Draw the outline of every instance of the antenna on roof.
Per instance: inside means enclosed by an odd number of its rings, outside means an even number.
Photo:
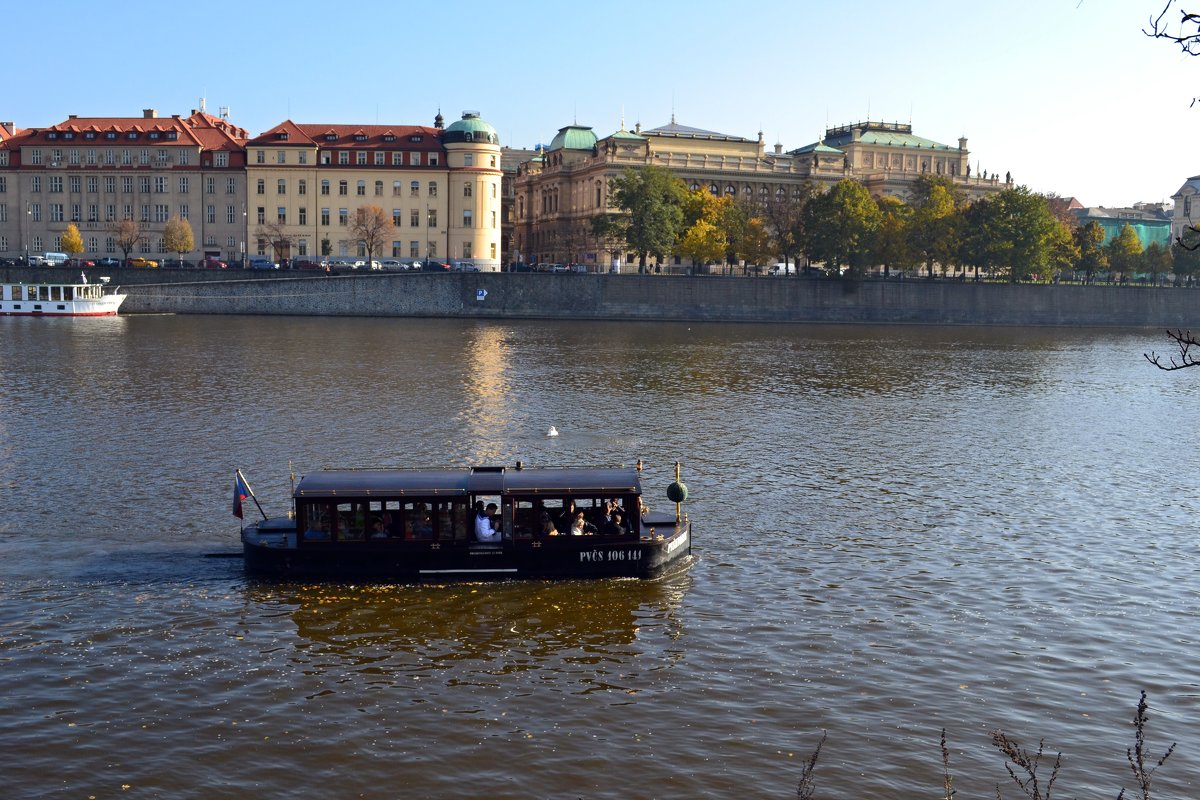
[[[230,115],[230,110],[228,106],[219,106],[219,114],[220,118],[227,121]]]
[[[199,111],[202,113],[206,113],[206,98],[203,94],[199,99]]]

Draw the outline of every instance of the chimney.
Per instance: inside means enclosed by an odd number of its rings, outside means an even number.
[[[11,121],[0,122],[0,128],[2,128],[10,135],[14,135],[16,131],[15,123]]]
[[[148,119],[152,119],[157,118],[157,111],[151,108],[149,109],[143,109],[143,118]]]
[[[781,154],[783,150],[783,144],[777,142],[774,146],[774,150],[775,154]]]
[[[69,116],[68,118],[73,120],[78,118],[78,115],[76,114],[69,114]]]

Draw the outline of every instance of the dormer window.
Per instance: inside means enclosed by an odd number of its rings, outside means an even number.
[[[325,140],[331,142],[336,141],[336,134],[329,133],[324,136]]]
[[[281,131],[276,134],[276,139],[285,141],[289,139],[289,133]]]
[[[133,131],[127,132],[127,138],[131,140],[137,140],[138,136],[137,132]]]
[[[58,134],[52,131],[47,133],[47,139],[48,139],[52,140],[57,139]]]
[[[167,133],[167,139],[172,140],[176,140],[178,135],[176,131],[171,131]]]
[[[392,134],[387,134],[383,137],[385,142],[391,142],[395,141],[396,137]]]
[[[366,135],[361,133],[354,134],[354,140],[358,142],[363,142],[367,139]]]
[[[74,138],[74,133],[72,132],[65,132],[63,138],[68,140]]]
[[[419,135],[413,135],[408,138],[410,142],[418,143],[423,141],[423,136]]]
[[[86,140],[94,140],[95,138],[95,133],[90,131],[84,134]]]
[[[105,135],[105,139],[113,140],[117,138],[117,133],[109,131]]]
[[[159,133],[157,131],[149,133],[149,138],[153,140],[157,140],[159,137]]]

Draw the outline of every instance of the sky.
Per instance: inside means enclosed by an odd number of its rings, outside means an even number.
[[[152,107],[162,116],[227,108],[230,120],[256,136],[287,118],[299,123],[430,124],[440,109],[448,124],[470,109],[495,126],[503,145],[530,149],[570,123],[591,126],[599,137],[638,123],[648,129],[671,122],[767,142],[790,150],[817,141],[828,128],[866,120],[911,123],[915,134],[950,146],[967,137],[972,171],[1004,174],[1035,191],[1076,197],[1087,207],[1166,201],[1200,168],[1200,102],[1200,59],[1142,33],[1168,0],[933,0],[887,1],[769,0],[755,4],[694,0],[608,0],[604,3],[454,2],[313,2],[206,6],[126,0],[116,6],[64,0],[54,5],[53,35],[11,35],[6,43],[8,79],[0,91],[0,119],[24,128],[48,126],[78,116],[137,116]],[[47,7],[21,2],[4,12],[11,31],[47,31]],[[1200,0],[1175,0],[1185,8],[1200,11]]]

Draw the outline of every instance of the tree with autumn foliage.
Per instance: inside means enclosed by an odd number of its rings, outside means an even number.
[[[175,253],[182,259],[183,255],[191,252],[194,248],[194,238],[193,231],[189,222],[181,217],[174,216],[164,225],[164,250]]]
[[[860,182],[844,178],[827,191],[808,202],[805,207],[806,251],[811,260],[824,262],[827,272],[836,276],[845,270],[852,275],[859,275],[869,259],[869,247],[881,222],[881,212],[866,187]]]
[[[74,223],[70,223],[61,240],[61,250],[69,256],[76,257],[84,252],[84,244],[79,229]]]
[[[1110,268],[1115,272],[1120,274],[1123,280],[1127,280],[1133,276],[1141,265],[1143,248],[1135,230],[1128,224],[1124,224],[1116,236],[1112,238],[1106,246]]]

